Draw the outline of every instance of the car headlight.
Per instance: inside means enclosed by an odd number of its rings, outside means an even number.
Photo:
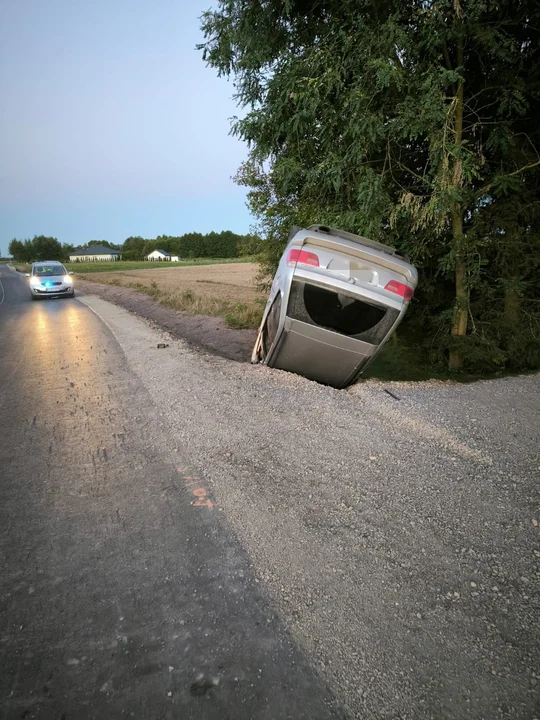
[[[39,285],[41,282],[40,278],[36,276],[31,276],[30,280],[30,284],[33,285]]]
[[[64,276],[63,277],[63,282],[67,284],[72,284],[73,282],[72,276],[66,275]]]

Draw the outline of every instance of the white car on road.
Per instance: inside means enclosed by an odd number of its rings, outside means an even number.
[[[74,297],[74,292],[73,273],[67,271],[63,264],[57,261],[40,261],[32,264],[31,272],[26,274],[29,279],[30,292],[32,300],[36,300],[42,297]]]

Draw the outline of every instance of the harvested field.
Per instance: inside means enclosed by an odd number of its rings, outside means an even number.
[[[168,293],[181,293],[189,290],[199,297],[229,303],[241,303],[250,304],[262,296],[255,287],[255,280],[258,270],[257,264],[253,263],[225,264],[136,270],[104,273],[86,273],[83,279],[102,283],[132,287],[140,284],[146,287],[152,287],[152,283],[156,283],[161,291]]]
[[[130,288],[144,293],[165,306],[192,315],[218,317],[222,317],[229,326],[235,328],[257,328],[261,318],[266,296],[258,291],[255,284],[259,266],[253,263],[229,264],[167,268],[86,274],[83,279],[97,283]]]

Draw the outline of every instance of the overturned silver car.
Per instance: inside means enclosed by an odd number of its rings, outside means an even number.
[[[418,281],[417,270],[392,248],[360,236],[325,226],[313,225],[306,229],[294,228],[274,278],[252,355],[252,363],[260,363],[299,374],[316,381],[339,388],[344,388],[355,382],[376,356],[403,318]]]

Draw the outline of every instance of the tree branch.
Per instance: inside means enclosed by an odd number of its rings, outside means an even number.
[[[540,158],[536,162],[523,166],[512,172],[504,175],[507,177],[511,177],[522,173],[536,166],[540,165]],[[489,183],[489,184],[480,189],[476,195],[478,197],[479,197],[487,192],[493,187],[493,183]]]

